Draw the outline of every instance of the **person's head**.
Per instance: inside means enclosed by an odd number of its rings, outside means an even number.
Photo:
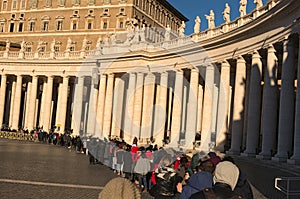
[[[237,183],[239,176],[239,170],[237,166],[231,162],[227,161],[224,161],[217,164],[213,178],[214,184],[219,183],[224,183],[230,186],[233,191]]]
[[[205,171],[209,172],[209,173],[213,174],[214,170],[215,172],[215,167],[213,163],[210,159],[206,159],[208,160],[200,161],[200,163],[198,167],[197,166],[198,172]]]

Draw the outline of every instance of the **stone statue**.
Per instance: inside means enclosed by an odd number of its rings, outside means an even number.
[[[246,10],[247,0],[240,0],[240,6],[239,10],[240,14],[240,17],[242,17],[246,15]]]
[[[6,51],[9,51],[10,47],[10,40],[6,40]]]
[[[164,37],[165,41],[170,41],[170,35],[171,29],[169,25],[169,23],[165,29],[165,32]]]
[[[50,50],[51,52],[55,52],[55,46],[56,42],[54,38],[52,42],[51,41]]]
[[[213,10],[210,10],[210,15],[205,15],[207,20],[208,20],[208,28],[211,29],[215,28],[215,23],[214,19],[215,21],[214,12]]]
[[[58,5],[63,6],[65,5],[65,0],[58,0]]]
[[[82,51],[85,51],[87,46],[88,41],[86,40],[88,39],[84,38],[82,44]]]
[[[116,37],[116,33],[112,33],[114,34],[111,34],[110,39],[112,45],[115,45],[116,43],[116,39],[117,41]]]
[[[145,39],[145,32],[146,28],[144,23],[142,26],[142,27],[139,32],[140,41],[143,42],[147,41]]]
[[[185,27],[185,23],[183,20],[182,23],[180,27],[178,28],[178,32],[180,37],[184,37],[185,29],[186,25]]]
[[[68,39],[66,47],[66,50],[69,51],[70,51],[72,45],[72,41],[69,37]]]
[[[41,52],[43,47],[42,44],[43,46],[43,41],[39,41],[37,47],[37,52]]]
[[[23,39],[20,45],[21,49],[20,48],[20,52],[24,52],[25,50],[25,45],[26,43]]]
[[[31,8],[37,8],[38,1],[36,0],[31,0]]]
[[[200,32],[200,26],[201,20],[199,16],[196,16],[194,28],[194,33],[197,34]]]
[[[226,24],[230,23],[230,8],[227,2],[225,5],[225,8],[223,12],[223,19],[224,19]]]
[[[97,41],[96,48],[96,49],[100,49],[102,40],[100,36]]]
[[[262,0],[254,0],[254,4],[256,5],[256,9],[257,9],[263,6],[263,4]]]
[[[52,0],[44,0],[44,6],[49,7],[52,5]]]

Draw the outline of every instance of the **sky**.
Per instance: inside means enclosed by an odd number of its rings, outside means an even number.
[[[186,23],[186,27],[185,32],[186,35],[192,34],[194,30],[194,22],[197,15],[201,18],[201,31],[206,30],[208,26],[207,21],[205,17],[205,14],[209,15],[210,11],[210,10],[214,10],[215,16],[215,25],[218,26],[224,23],[224,21],[222,13],[224,10],[226,2],[227,3],[228,3],[231,9],[231,20],[238,18],[239,14],[239,4],[240,0],[166,0],[170,3],[185,16],[190,20]],[[247,7],[247,13],[251,12],[255,7],[254,0],[248,0]],[[265,5],[268,0],[263,0],[263,2]]]

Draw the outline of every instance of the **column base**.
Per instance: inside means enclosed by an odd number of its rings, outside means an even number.
[[[299,165],[300,165],[300,158],[294,159],[293,157],[292,159],[288,159],[287,162],[288,164]]]
[[[270,158],[273,160],[271,161],[282,162],[286,162],[288,158],[288,156],[287,155],[279,154],[279,153],[274,156],[275,157]]]
[[[250,157],[255,158],[256,157],[256,153],[246,152],[242,153],[239,155],[246,157]]]
[[[226,154],[229,155],[240,155],[241,154],[240,151],[235,151],[230,149],[229,151],[226,151]]]
[[[271,155],[269,154],[258,154],[260,155],[256,155],[257,160],[258,159],[269,160],[271,159]]]

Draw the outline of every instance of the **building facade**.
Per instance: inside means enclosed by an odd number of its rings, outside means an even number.
[[[250,13],[220,26],[184,37],[169,38],[167,29],[163,29],[161,33],[155,34],[146,29],[127,30],[127,34],[121,39],[106,39],[93,50],[67,50],[63,52],[47,51],[42,53],[38,51],[26,52],[25,47],[18,51],[10,51],[9,47],[0,54],[1,83],[0,94],[0,117],[3,117],[2,123],[15,129],[19,127],[31,129],[39,126],[46,130],[56,125],[56,131],[63,132],[67,129],[73,129],[73,134],[92,135],[102,138],[107,137],[121,137],[129,142],[136,136],[143,143],[153,142],[160,145],[167,141],[169,146],[186,148],[192,148],[195,143],[199,144],[198,149],[205,151],[215,149],[232,154],[237,154],[298,164],[300,160],[300,96],[299,87],[300,55],[299,50],[300,24],[299,19],[300,5],[297,0],[271,0],[265,5],[260,5]],[[161,42],[149,42],[163,34]],[[69,45],[75,44],[70,41]]]

